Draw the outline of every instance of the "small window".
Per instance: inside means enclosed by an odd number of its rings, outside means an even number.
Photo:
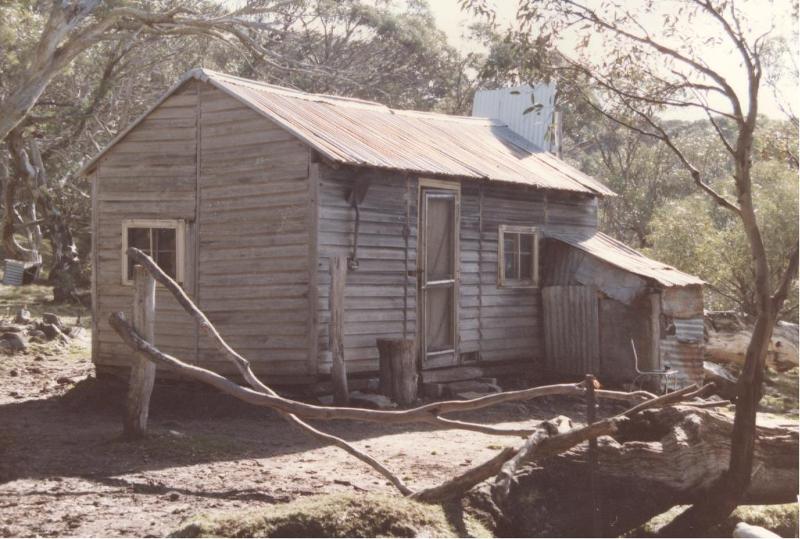
[[[128,259],[127,252],[128,247],[136,247],[151,256],[161,269],[168,275],[181,284],[183,280],[184,238],[185,223],[179,220],[132,220],[123,222],[122,239],[122,259],[123,283],[130,284],[133,280],[134,261]]]
[[[510,288],[538,287],[538,230],[534,227],[526,227],[502,225],[499,227],[498,242],[498,286]]]

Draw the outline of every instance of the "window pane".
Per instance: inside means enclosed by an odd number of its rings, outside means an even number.
[[[533,246],[534,236],[530,234],[520,234],[520,273],[519,278],[522,280],[533,281]]]
[[[518,241],[518,234],[508,233],[504,233],[504,264],[505,278],[508,280],[514,280],[519,278],[519,269],[517,263]]]
[[[177,278],[177,231],[173,228],[151,228],[137,227],[135,228],[128,228],[127,235],[128,246],[140,249],[152,257],[157,264],[172,278]],[[133,280],[133,260],[128,259],[127,278]]]
[[[155,255],[155,259],[160,268],[172,278],[176,278],[176,230],[171,228],[153,229]]]
[[[148,254],[151,254],[150,247],[150,229],[146,228],[128,228],[127,233],[127,246],[137,248]],[[135,264],[132,259],[128,258],[127,277],[129,279],[133,279],[133,268]]]
[[[147,253],[150,253],[150,237],[148,228],[128,228],[128,247],[135,247],[140,249]]]
[[[154,229],[155,234],[154,235],[158,251],[174,251],[176,246],[176,230],[171,228]]]
[[[173,251],[159,251],[157,254],[156,262],[161,269],[168,275],[174,279],[176,278],[176,253]]]

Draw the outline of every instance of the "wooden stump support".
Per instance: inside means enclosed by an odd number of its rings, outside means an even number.
[[[379,352],[379,384],[380,392],[402,406],[412,405],[417,399],[418,385],[418,375],[416,367],[416,342],[411,339],[377,339],[377,345]]]
[[[590,506],[591,516],[592,530],[595,537],[603,537],[603,528],[597,491],[596,477],[598,462],[598,446],[597,437],[589,439],[588,464],[588,485],[590,493],[591,502]],[[586,414],[587,426],[590,426],[596,422],[597,408],[597,401],[595,393],[595,385],[596,379],[592,374],[585,375],[586,397]]]
[[[330,259],[330,274],[331,280],[329,302],[330,300],[330,314],[329,343],[332,356],[331,378],[334,392],[334,404],[344,406],[349,403],[349,395],[346,366],[344,355],[344,329],[345,299],[347,268],[347,258],[343,256],[337,256]]]
[[[127,438],[139,438],[146,435],[150,398],[155,380],[156,364],[141,357],[135,356],[132,365],[126,402],[126,410],[124,420],[124,433]],[[143,266],[135,265],[134,273],[133,326],[140,335],[150,343],[154,343],[155,337],[155,280]]]

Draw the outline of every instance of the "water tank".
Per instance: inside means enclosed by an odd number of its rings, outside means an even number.
[[[556,83],[541,83],[533,86],[527,85],[491,90],[480,90],[476,92],[473,102],[472,116],[499,119],[508,125],[513,131],[544,150],[557,153],[559,136],[557,124],[558,116],[555,109]]]

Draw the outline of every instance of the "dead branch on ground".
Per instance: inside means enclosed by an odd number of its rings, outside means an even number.
[[[550,395],[565,395],[582,396],[585,391],[583,384],[561,384],[500,393],[464,401],[444,401],[398,411],[368,410],[355,408],[318,406],[284,398],[260,380],[251,369],[249,361],[228,345],[207,317],[175,281],[159,268],[155,262],[141,250],[130,248],[127,255],[143,267],[170,292],[210,338],[221,353],[234,364],[252,389],[244,387],[212,371],[186,363],[161,351],[139,335],[121,313],[113,313],[109,319],[112,328],[139,356],[191,378],[201,381],[246,402],[274,409],[291,423],[315,439],[339,447],[368,465],[388,479],[403,495],[426,501],[439,501],[459,496],[475,485],[498,474],[509,477],[523,462],[564,451],[590,438],[614,432],[619,421],[643,409],[664,405],[697,395],[700,391],[693,386],[659,397],[646,392],[627,393],[615,391],[596,390],[597,397],[639,403],[623,414],[582,428],[572,429],[568,421],[560,418],[542,423],[532,429],[505,429],[443,418],[441,414],[476,410],[507,402],[517,402]],[[454,428],[497,435],[530,437],[521,448],[506,447],[491,459],[435,487],[414,492],[394,473],[374,458],[341,439],[311,426],[304,419],[371,421],[385,423],[425,423],[441,428]]]

